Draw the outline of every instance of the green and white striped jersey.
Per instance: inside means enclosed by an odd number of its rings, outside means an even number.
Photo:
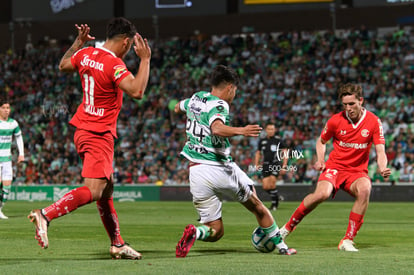
[[[17,138],[17,136],[21,135],[21,131],[17,121],[11,118],[7,118],[9,120],[5,121],[0,120],[0,162],[4,162],[11,161],[12,157],[11,156],[11,151],[12,137],[14,134]]]
[[[215,165],[221,165],[225,162],[233,161],[230,155],[231,146],[228,138],[212,135],[210,125],[217,119],[222,120],[225,125],[229,125],[229,107],[228,103],[208,92],[202,91],[196,93],[190,98],[180,101],[180,109],[186,112],[187,119],[186,126],[187,141],[181,153],[184,157],[193,162]]]

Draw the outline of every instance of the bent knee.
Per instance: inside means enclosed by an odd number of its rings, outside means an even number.
[[[322,202],[328,199],[333,194],[330,192],[318,192],[314,193],[314,200],[318,202]]]

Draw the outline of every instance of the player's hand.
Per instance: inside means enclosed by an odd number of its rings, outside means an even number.
[[[148,43],[147,39],[143,39],[140,34],[136,33],[134,37],[134,50],[137,55],[138,56],[139,56],[141,60],[144,59],[150,59],[151,55],[151,49]]]
[[[325,168],[325,162],[323,161],[317,161],[314,165],[314,169],[318,171],[323,171]]]
[[[17,163],[20,163],[24,161],[25,160],[24,156],[19,155],[18,158]]]
[[[90,27],[86,24],[81,24],[80,26],[76,24],[75,23],[75,27],[76,27],[78,31],[78,35],[77,39],[81,41],[80,42],[84,43],[95,39],[95,37],[94,37],[89,34],[90,32]]]
[[[391,170],[390,168],[386,168],[380,171],[381,176],[385,179],[383,180],[386,180],[386,182],[391,174]]]
[[[243,128],[243,136],[250,137],[255,137],[259,136],[263,128],[258,125],[248,125],[244,127]]]

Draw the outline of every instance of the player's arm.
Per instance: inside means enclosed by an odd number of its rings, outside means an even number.
[[[182,100],[176,104],[174,108],[174,112],[178,114],[182,114],[186,113],[186,108],[188,105],[188,103],[190,99],[188,98],[183,100]]]
[[[325,161],[326,145],[327,141],[326,141],[320,137],[319,137],[316,142],[316,148],[317,160],[314,166],[315,169],[321,171],[325,168]]]
[[[383,177],[386,181],[391,174],[391,172],[390,168],[387,168],[388,160],[387,162],[387,157],[385,151],[385,145],[383,144],[376,144],[375,146],[377,157],[377,161],[378,169],[382,177]]]
[[[249,125],[242,127],[234,127],[225,125],[221,119],[216,119],[211,125],[212,134],[217,136],[226,137],[231,137],[239,135],[242,135],[248,137],[255,137],[259,136],[260,133],[262,129],[263,128],[258,125]]]
[[[75,71],[75,67],[72,65],[71,60],[72,55],[77,51],[82,48],[85,43],[85,42],[96,39],[89,34],[90,31],[90,27],[86,24],[81,24],[79,27],[76,23],[75,27],[76,27],[78,31],[78,35],[71,47],[68,49],[62,58],[59,64],[59,70],[63,72],[71,72]]]
[[[140,59],[140,63],[138,71],[135,77],[133,75],[129,75],[122,80],[119,85],[120,88],[131,97],[137,99],[141,99],[147,86],[149,78],[150,66],[151,50],[149,46],[148,41],[144,39],[137,33],[134,37],[134,50],[137,55]]]
[[[24,161],[24,146],[23,139],[21,131],[19,133],[15,134],[16,141],[19,153],[18,160],[17,162],[19,163],[23,161]]]

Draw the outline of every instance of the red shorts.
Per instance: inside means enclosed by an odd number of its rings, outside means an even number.
[[[332,197],[334,197],[336,193],[339,189],[342,189],[348,193],[352,196],[354,195],[350,192],[350,188],[353,182],[360,178],[367,178],[370,180],[369,176],[364,172],[352,172],[348,171],[331,169],[327,168],[322,173],[319,177],[318,182],[324,180],[328,181],[329,182],[333,185],[334,189],[334,191]]]
[[[83,162],[82,177],[87,178],[106,178],[109,180],[113,171],[114,141],[114,137],[110,132],[100,133],[91,132],[86,130],[76,129],[74,136],[74,142],[78,153]]]

